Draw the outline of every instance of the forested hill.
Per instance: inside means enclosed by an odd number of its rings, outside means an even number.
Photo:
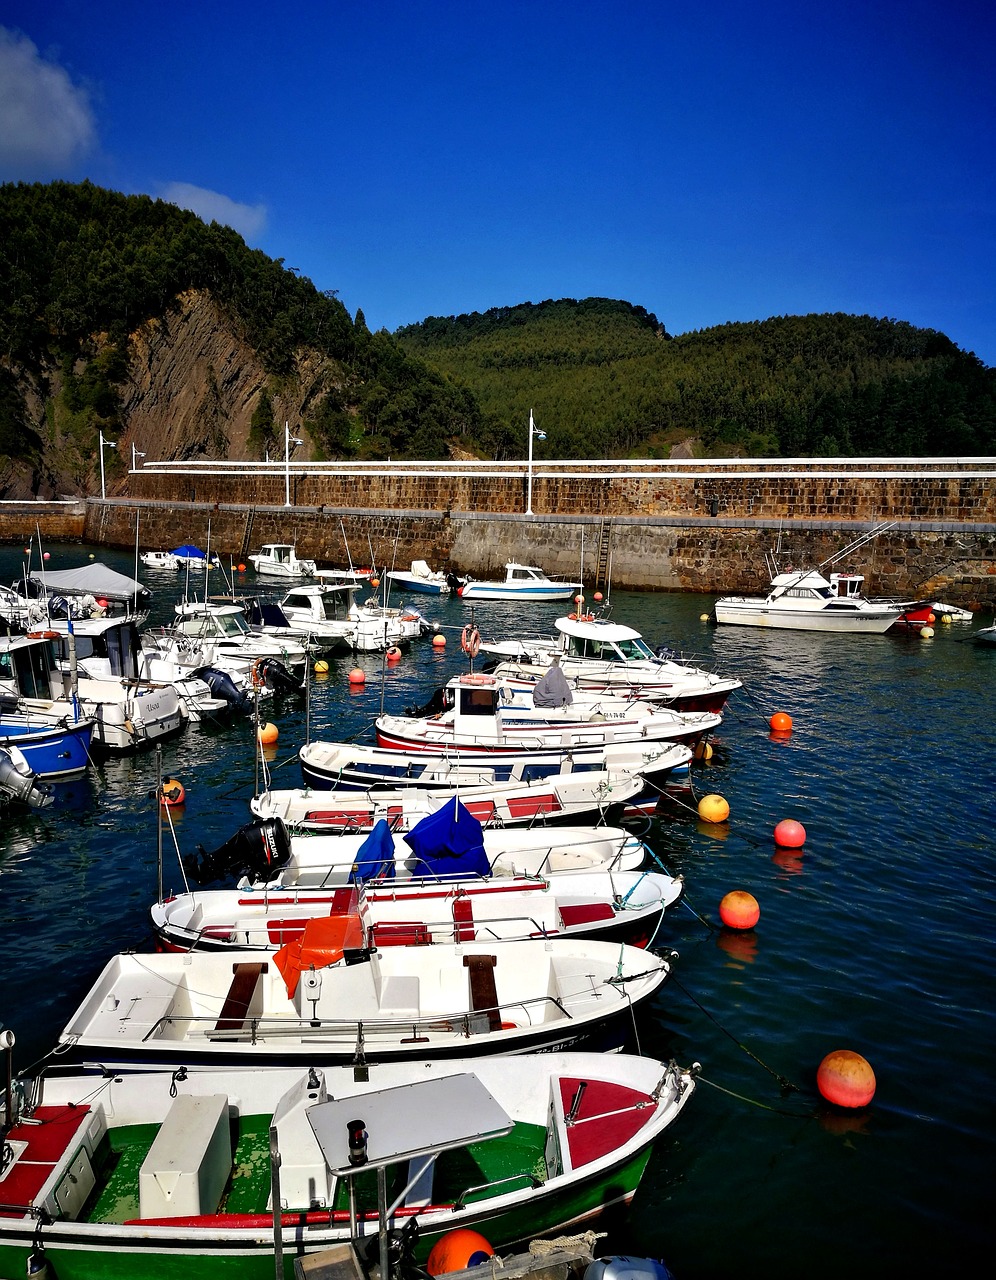
[[[499,445],[510,456],[522,456],[530,409],[547,439],[534,445],[536,457],[667,456],[674,445],[694,439],[697,453],[714,456],[794,456],[971,455],[996,453],[996,373],[939,333],[892,320],[840,314],[821,314],[728,324],[671,338],[654,315],[624,302],[590,298],[528,304],[447,318],[434,317],[395,332],[400,345],[465,383],[475,395]]]
[[[59,183],[0,185],[0,496],[39,492],[92,492],[99,466],[98,437],[135,444],[155,457],[262,457],[266,449],[282,451],[284,421],[304,436],[310,457],[448,457],[450,442],[470,436],[479,447],[487,442],[473,397],[405,352],[386,331],[371,334],[360,312],[352,319],[338,298],[246,244],[235,231],[158,200],[108,191],[92,185]],[[116,482],[123,471],[120,452],[107,458]]]

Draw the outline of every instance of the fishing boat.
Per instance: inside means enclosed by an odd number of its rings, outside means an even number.
[[[294,544],[263,544],[260,550],[247,558],[257,573],[262,576],[285,578],[313,577],[318,569],[314,559],[298,559]]]
[[[265,1070],[102,1073],[53,1071],[17,1081],[6,1097],[3,1207],[0,1211],[0,1274],[22,1276],[47,1270],[62,1280],[91,1280],[94,1275],[128,1276],[129,1280],[204,1280],[230,1274],[244,1280],[273,1280],[276,1255],[285,1265],[276,1274],[292,1277],[291,1262],[358,1238],[365,1242],[418,1216],[421,1259],[441,1235],[461,1227],[480,1229],[496,1248],[580,1222],[633,1198],[656,1139],[676,1120],[693,1094],[697,1063],[689,1071],[648,1057],[553,1053],[509,1058],[373,1064],[360,1070],[327,1066],[313,1054],[312,1065]]]
[[[542,749],[511,748],[484,752],[448,750],[397,750],[364,744],[319,741],[306,744],[298,752],[305,788],[316,791],[389,789],[415,787],[426,790],[453,790],[465,796],[467,788],[516,782],[553,781],[561,777],[607,770],[640,775],[647,785],[640,798],[651,801],[677,776],[686,777],[693,750],[681,743],[621,743],[578,749],[561,743]]]
[[[108,620],[67,624],[63,634],[56,619],[51,630],[0,640],[0,694],[7,694],[12,706],[7,724],[23,724],[26,733],[33,728],[63,728],[81,749],[86,734],[78,729],[80,720],[88,723],[92,743],[113,752],[133,750],[180,732],[186,722],[178,696],[171,686],[152,683],[127,675],[89,677],[79,673],[74,651],[75,634],[67,629],[92,625],[110,628],[122,633],[118,655],[128,672],[134,660],[134,623]],[[33,769],[47,780],[54,776],[32,753],[34,743],[26,739],[22,747]],[[69,653],[66,672],[61,669],[58,656],[64,643]],[[73,773],[81,772],[70,755],[62,763]],[[81,635],[80,643],[84,650],[89,640]]]
[[[82,775],[90,764],[90,750],[94,726],[93,718],[81,716],[77,719],[72,718],[71,709],[60,702],[47,712],[39,710],[39,703],[44,706],[45,700],[32,700],[26,705],[17,697],[0,693],[0,747],[20,752],[32,772],[42,783],[67,781]],[[3,675],[6,661],[13,657],[0,646],[0,691],[4,684]]]
[[[232,604],[186,601],[174,607],[178,618],[173,628],[142,633],[142,645],[149,651],[168,655],[171,660],[192,669],[204,666],[216,666],[226,671],[246,674],[263,659],[273,659],[289,671],[295,688],[300,688],[307,660],[308,649],[301,641],[288,637],[270,637],[253,633],[242,606]]]
[[[706,671],[680,659],[655,653],[636,629],[590,614],[560,618],[554,624],[559,635],[491,642],[482,640],[480,650],[500,659],[491,671],[499,678],[531,685],[540,680],[555,656],[565,676],[577,690],[662,702],[676,710],[721,712],[730,694],[742,687],[741,680]]]
[[[308,921],[315,918],[345,918],[359,947],[422,946],[443,942],[519,940],[538,937],[577,936],[643,947],[651,945],[666,910],[682,897],[682,880],[662,874],[642,871],[578,873],[551,877],[505,876],[496,878],[470,877],[442,884],[431,880],[388,885],[371,884],[328,890],[214,889],[189,891],[165,897],[150,908],[158,946],[176,950],[275,950],[301,937]]]
[[[528,780],[465,787],[428,789],[411,786],[388,789],[314,790],[310,788],[268,790],[250,800],[250,809],[258,818],[280,817],[290,828],[348,832],[368,832],[383,817],[394,831],[404,831],[456,798],[487,828],[567,822],[579,823],[612,822],[626,813],[645,789],[644,780],[637,774],[603,770]]]
[[[459,589],[463,582],[456,575],[446,573],[440,570],[433,571],[425,560],[411,561],[410,570],[389,570],[383,575],[391,584],[401,590],[433,595],[446,595]]]
[[[364,1061],[419,1061],[585,1048],[608,1052],[620,1050],[631,1028],[632,1012],[662,987],[670,973],[670,961],[652,952],[620,944],[563,937],[510,941],[469,941],[371,949],[355,944],[348,916],[309,919],[301,935],[264,959],[258,951],[123,953],[112,956],[58,1038],[55,1053],[69,1061],[97,1061],[114,1070],[153,1064],[174,1068],[238,1062],[248,1067],[324,1062],[347,1066]]]
[[[525,689],[486,673],[470,673],[453,677],[429,702],[405,715],[382,714],[374,721],[378,746],[411,751],[427,749],[487,752],[498,749],[582,748],[610,743],[666,741],[683,743],[693,748],[722,721],[716,712],[678,712],[658,704],[606,695],[580,693],[561,705],[537,705],[536,685]]]
[[[0,745],[0,808],[11,802],[41,809],[52,802],[51,791],[31,768],[22,752],[16,745]]]
[[[552,579],[540,568],[515,562],[507,562],[505,566],[505,576],[503,581],[480,581],[469,579],[456,591],[459,597],[472,603],[482,600],[516,600],[553,601],[570,599],[574,592],[581,588],[581,583]]]
[[[387,617],[375,612],[365,611],[356,605],[355,595],[366,585],[359,582],[323,582],[316,584],[306,584],[290,589],[278,605],[291,625],[320,644],[327,644],[333,652],[343,648],[360,652],[383,652],[388,648],[408,643],[407,629],[396,614]]]

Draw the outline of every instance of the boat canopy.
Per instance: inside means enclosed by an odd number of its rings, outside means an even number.
[[[206,553],[192,544],[185,544],[173,549],[172,554],[177,556],[195,559],[206,559]]]
[[[448,876],[490,875],[491,869],[485,850],[482,824],[455,796],[437,811],[420,820],[404,838],[421,864],[416,874]]]
[[[36,572],[29,575],[30,580],[39,584],[49,592],[78,595],[88,594],[105,599],[124,602],[136,601],[140,605],[147,606],[152,598],[152,593],[138,581],[116,571],[99,562],[68,570]]]

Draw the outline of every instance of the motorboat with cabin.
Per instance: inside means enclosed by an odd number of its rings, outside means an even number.
[[[299,559],[296,554],[296,547],[292,544],[271,543],[263,545],[259,551],[250,555],[248,559],[259,576],[283,578],[293,578],[314,577],[317,571],[316,562],[312,559]]]
[[[569,600],[575,591],[581,590],[581,583],[552,579],[540,568],[515,562],[507,562],[505,566],[505,578],[500,581],[478,581],[470,578],[457,591],[459,597],[472,603],[482,600],[507,600],[528,599],[538,601]]]
[[[446,595],[458,590],[463,581],[457,575],[439,570],[432,570],[426,560],[413,560],[409,570],[388,570],[383,575],[392,585],[400,590],[433,595]]]
[[[637,630],[594,614],[572,615],[555,621],[558,635],[502,641],[481,641],[480,650],[500,660],[493,670],[496,677],[533,684],[543,676],[555,655],[567,680],[578,690],[612,694],[665,703],[678,711],[721,711],[731,693],[742,687],[739,679],[708,672],[680,659],[655,653]]]
[[[356,604],[356,594],[365,587],[364,583],[322,581],[298,585],[290,589],[279,603],[280,611],[301,636],[313,637],[316,643],[326,645],[331,651],[382,652],[389,648],[407,643],[407,630],[396,616],[382,617],[376,612],[363,609]]]
[[[503,749],[580,748],[611,743],[664,741],[679,742],[693,748],[722,722],[719,712],[678,712],[659,704],[581,691],[558,705],[536,705],[541,682],[524,689],[486,673],[467,673],[451,679],[429,702],[405,715],[383,714],[374,721],[378,746],[402,750],[455,750],[484,753]]]

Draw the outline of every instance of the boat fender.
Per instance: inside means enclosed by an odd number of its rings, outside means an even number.
[[[462,683],[466,684],[481,685],[491,685],[494,681],[494,677],[483,673],[469,673],[462,676]]]
[[[464,626],[461,637],[461,647],[471,658],[475,658],[479,652],[481,640],[479,630],[475,627]]]

